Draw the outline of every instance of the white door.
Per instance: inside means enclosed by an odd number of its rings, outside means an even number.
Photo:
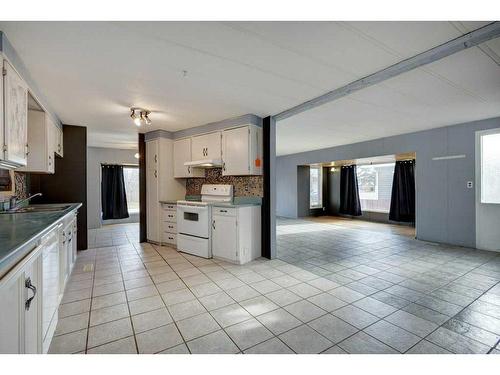
[[[244,175],[249,174],[250,170],[249,157],[249,131],[248,127],[244,127],[240,128],[223,131],[223,175]]]
[[[500,251],[500,148],[500,129],[492,129],[492,130],[477,132],[476,135],[476,247],[483,250]]]
[[[193,161],[209,159],[221,159],[221,131],[212,133],[194,137],[192,137],[192,159]]]
[[[4,159],[22,165],[27,165],[27,122],[28,100],[28,90],[26,84],[8,62],[4,59],[4,66],[6,74],[4,77],[4,131],[4,143],[6,147]]]
[[[232,216],[212,215],[212,252],[213,256],[233,261],[237,261],[237,222],[236,217]]]

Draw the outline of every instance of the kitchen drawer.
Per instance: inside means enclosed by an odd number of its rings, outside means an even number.
[[[176,209],[176,204],[169,204],[163,203],[162,206],[162,208],[164,211],[173,210],[175,211]]]
[[[237,214],[237,208],[231,207],[226,207],[228,208],[222,207],[213,207],[212,215],[231,216],[236,216]]]
[[[174,210],[167,210],[163,212],[163,221],[166,222],[172,222],[176,223],[177,212]]]
[[[163,231],[166,232],[176,234],[177,232],[177,224],[173,222],[163,222]]]
[[[164,231],[163,233],[162,240],[163,243],[167,243],[169,244],[176,245],[177,241],[177,234],[169,233],[168,233]]]

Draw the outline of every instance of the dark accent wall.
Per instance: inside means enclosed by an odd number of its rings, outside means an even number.
[[[42,197],[38,197],[31,203],[82,203],[82,207],[78,210],[77,221],[78,234],[77,239],[77,246],[78,250],[85,250],[88,246],[87,217],[87,128],[81,126],[63,125],[63,132],[64,154],[63,158],[55,157],[55,174],[29,174],[29,190],[31,194],[38,192],[43,193]]]
[[[145,134],[139,134],[138,137],[139,161],[139,203],[140,207],[139,222],[139,238],[140,242],[147,242],[147,219],[146,212],[147,208],[146,203],[146,162],[145,153],[146,149],[145,140]]]
[[[328,173],[329,168],[323,168],[322,191],[322,208],[310,208],[310,167],[306,165],[307,166],[297,166],[297,217],[318,216],[323,216],[329,214],[328,209],[330,204]]]
[[[261,211],[261,224],[262,252],[262,256],[271,259],[271,181],[270,165],[271,153],[271,129],[272,121],[270,116],[263,119],[263,195]]]

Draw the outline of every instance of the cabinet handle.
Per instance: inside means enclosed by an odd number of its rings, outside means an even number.
[[[154,175],[156,179],[157,177],[157,170],[155,170]]]
[[[154,159],[155,163],[157,163],[157,159],[158,161],[157,156],[156,153]]]
[[[225,162],[223,162],[223,171],[226,171]]]
[[[191,171],[190,166],[188,166],[188,172],[190,175]]]
[[[227,210],[220,210],[221,213],[227,213]]]
[[[28,277],[25,281],[25,287],[29,289],[33,292],[33,296],[26,300],[25,304],[25,308],[27,312],[28,311],[32,302],[32,301],[35,297],[37,292],[37,288],[33,285],[32,285],[30,277]]]
[[[212,228],[215,230],[216,229],[215,224],[215,218],[212,223]]]
[[[29,144],[26,144],[26,156],[28,156],[30,152],[29,149]]]

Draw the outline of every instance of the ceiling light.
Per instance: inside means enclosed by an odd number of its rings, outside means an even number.
[[[152,123],[148,116],[151,112],[148,110],[142,108],[136,107],[132,107],[130,116],[133,120],[135,125],[139,127],[144,124],[149,125]]]
[[[140,156],[139,153],[135,153],[134,156],[134,158],[139,159]]]

